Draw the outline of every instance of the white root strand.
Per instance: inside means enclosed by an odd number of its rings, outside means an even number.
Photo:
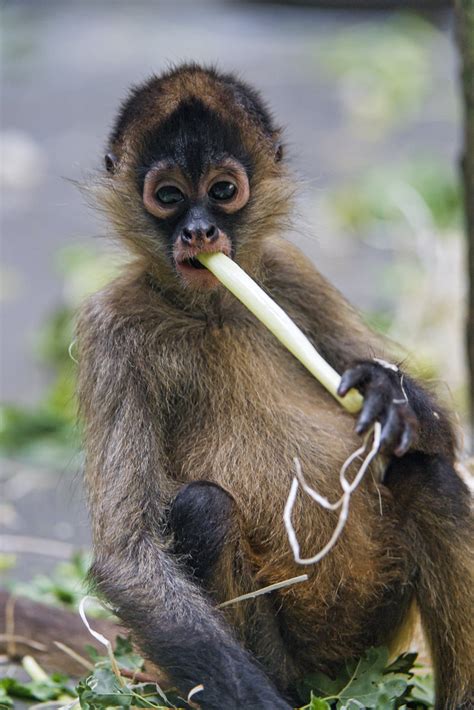
[[[86,616],[85,609],[86,602],[90,600],[100,601],[91,596],[84,596],[80,602],[78,611],[83,622],[91,635],[98,641],[106,647],[111,664],[112,669],[118,680],[121,685],[124,685],[124,681],[120,674],[120,670],[114,655],[111,642],[104,636],[92,628]]]
[[[346,472],[353,461],[365,452],[367,443],[351,454],[346,460],[341,468],[339,478],[343,493],[336,503],[331,503],[305,482],[299,460],[295,458],[295,468],[296,474],[293,479],[285,507],[283,518],[289,542],[296,562],[302,565],[311,565],[315,564],[328,554],[337,542],[345,526],[348,516],[351,496],[361,482],[370,464],[379,451],[381,434],[381,424],[377,421],[374,426],[372,447],[362,463],[353,481],[349,482],[346,478]],[[300,547],[292,521],[292,514],[298,491],[300,486],[306,494],[327,510],[335,510],[340,507],[341,509],[337,524],[329,541],[320,551],[310,558],[302,558],[300,554]]]
[[[190,690],[187,696],[187,702],[189,702],[192,698],[192,697],[198,693],[203,691],[204,690],[204,686],[203,684],[199,684]]]
[[[251,592],[236,597],[218,605],[219,608],[223,608],[239,602],[257,597],[271,592],[280,589],[284,588],[297,583],[303,582],[308,580],[308,574],[304,574],[279,582],[275,583]]]

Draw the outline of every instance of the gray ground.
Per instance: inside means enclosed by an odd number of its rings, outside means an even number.
[[[80,179],[100,163],[104,139],[120,97],[124,96],[126,87],[175,60],[190,59],[218,62],[221,67],[239,70],[244,77],[261,89],[285,127],[294,165],[312,187],[322,192],[333,183],[358,177],[369,165],[425,150],[454,161],[459,149],[455,115],[443,109],[445,98],[452,95],[455,78],[455,56],[447,33],[440,35],[435,58],[437,89],[417,119],[380,143],[355,134],[333,79],[316,63],[314,47],[351,23],[372,18],[368,15],[223,2],[98,1],[66,2],[44,1],[7,3],[2,11],[4,50],[1,121],[9,168],[3,176],[1,265],[6,275],[2,319],[1,399],[29,403],[38,397],[48,376],[35,361],[30,344],[43,318],[61,302],[61,283],[54,269],[54,251],[68,243],[92,243],[102,228],[95,214],[86,208],[77,189],[66,178]],[[62,539],[78,545],[89,541],[77,463],[72,460],[58,476],[4,463],[2,475],[7,482],[3,520],[7,533]],[[380,256],[370,251],[356,255],[350,263],[320,250],[316,239],[300,243],[331,277],[361,306],[371,299],[370,278],[358,278],[357,266],[369,275]],[[28,555],[14,573],[28,579],[34,571],[44,567],[46,558]],[[376,15],[378,22],[385,22],[385,15]]]

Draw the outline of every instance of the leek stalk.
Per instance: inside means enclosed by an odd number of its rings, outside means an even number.
[[[349,391],[344,398],[338,396],[337,391],[341,377],[324,359],[317,351],[307,338],[280,306],[269,296],[231,259],[222,253],[200,253],[197,258],[235,297],[243,303],[307,369],[334,397],[349,413],[356,413],[361,409],[363,400],[361,394],[355,390]]]

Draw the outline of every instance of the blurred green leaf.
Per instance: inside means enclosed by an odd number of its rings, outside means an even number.
[[[20,698],[39,701],[43,702],[51,700],[55,700],[59,696],[66,693],[72,697],[74,696],[74,691],[67,677],[59,674],[52,674],[47,680],[41,681],[34,680],[25,682],[21,682],[11,677],[7,677],[0,679],[0,707],[5,697],[10,698]]]
[[[420,158],[416,161],[392,166],[388,169],[375,169],[351,185],[335,190],[329,198],[329,204],[344,229],[356,232],[363,231],[382,222],[407,223],[407,209],[417,209],[421,219],[429,220],[433,226],[441,231],[457,228],[461,224],[462,208],[460,185],[456,173],[444,164]],[[383,229],[379,230],[383,239]]]
[[[120,666],[134,671],[143,669],[144,661],[140,656],[140,655],[134,652],[131,640],[125,637],[117,636],[114,654]]]
[[[38,574],[28,582],[10,582],[8,586],[17,595],[25,596],[38,602],[61,606],[66,608],[77,609],[80,601],[87,592],[86,578],[91,562],[91,553],[77,552],[70,561],[59,563],[49,575]],[[99,605],[94,606],[90,604],[87,611],[93,616],[110,615]]]
[[[39,358],[54,371],[55,378],[41,401],[34,407],[23,407],[12,404],[0,405],[0,453],[10,456],[16,456],[35,463],[60,468],[78,452],[80,438],[76,423],[77,408],[75,395],[76,379],[76,366],[70,355],[70,346],[74,354],[74,327],[75,311],[86,295],[101,288],[117,274],[117,268],[110,256],[81,246],[73,246],[60,251],[57,256],[58,268],[64,277],[64,301],[43,325],[36,339],[36,351]]]
[[[346,106],[355,118],[366,122],[372,133],[379,128],[384,128],[399,123],[422,106],[432,86],[432,50],[437,32],[432,25],[413,14],[399,14],[389,18],[383,23],[364,22],[356,23],[331,36],[327,42],[318,44],[316,52],[318,67],[324,66],[332,76],[337,77]]]
[[[435,699],[434,686],[434,680],[432,675],[415,675],[411,682],[412,686],[410,690],[410,698],[413,702],[428,708],[434,706]]]

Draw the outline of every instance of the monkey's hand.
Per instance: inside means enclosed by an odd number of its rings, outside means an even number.
[[[381,425],[381,448],[386,452],[401,457],[408,451],[418,428],[418,419],[410,403],[404,384],[404,374],[395,366],[380,360],[357,362],[353,367],[345,371],[342,376],[338,392],[339,396],[344,396],[351,388],[355,388],[363,395],[364,399],[362,410],[357,422],[356,429],[357,434],[364,434],[377,420]]]

